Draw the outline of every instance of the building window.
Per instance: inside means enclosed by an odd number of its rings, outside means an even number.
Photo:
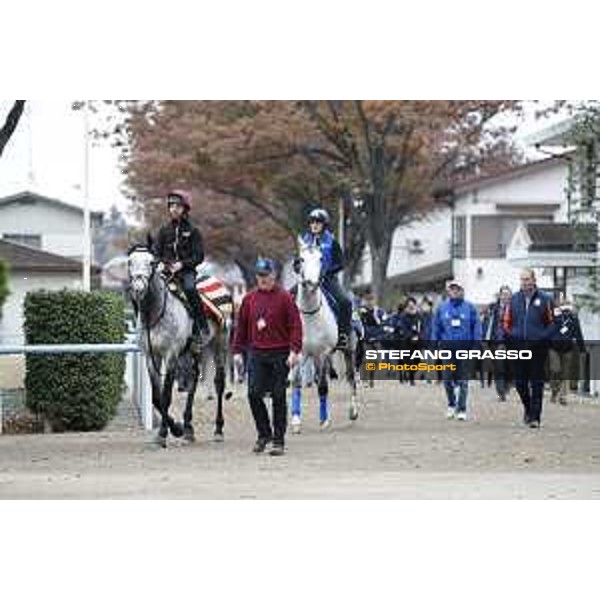
[[[462,259],[466,258],[466,216],[455,216],[453,219],[453,229],[452,258]]]
[[[19,234],[4,234],[2,239],[5,241],[16,244],[18,244],[35,248],[41,248],[41,235]]]

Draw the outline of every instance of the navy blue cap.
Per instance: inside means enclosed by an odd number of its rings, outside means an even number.
[[[271,274],[275,272],[275,267],[274,263],[271,259],[265,258],[259,258],[256,262],[255,266],[255,270],[257,274],[262,275],[266,275]]]

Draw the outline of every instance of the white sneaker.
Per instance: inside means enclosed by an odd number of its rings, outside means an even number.
[[[467,416],[466,412],[457,412],[456,418],[460,421],[465,421],[467,420]]]
[[[455,416],[455,409],[452,407],[448,407],[447,412],[447,418],[449,419],[453,419]]]
[[[293,415],[291,421],[291,429],[293,434],[300,434],[301,432],[301,419],[299,415]]]

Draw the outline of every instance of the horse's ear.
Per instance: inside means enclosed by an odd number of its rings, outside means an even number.
[[[150,234],[152,233],[147,233],[147,241],[146,239],[147,248],[151,251],[153,251],[154,247],[154,240],[152,235]]]

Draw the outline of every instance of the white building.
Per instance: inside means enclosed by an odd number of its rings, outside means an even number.
[[[520,223],[541,223],[566,222],[569,210],[566,189],[568,166],[563,158],[554,157],[516,167],[497,176],[478,178],[454,188],[450,205],[434,211],[426,218],[398,228],[395,233],[387,274],[392,288],[411,293],[415,291],[430,292],[441,291],[447,278],[454,277],[463,281],[468,298],[479,304],[491,303],[500,286],[505,284],[517,288],[519,268],[507,261],[507,250],[511,240]],[[354,284],[365,286],[370,282],[370,257],[367,249],[364,259],[364,268]],[[539,269],[537,274],[540,287],[553,288],[553,274],[546,269]]]
[[[21,305],[27,292],[36,289],[82,289],[82,279],[83,237],[84,215],[83,209],[64,202],[35,193],[26,191],[21,193],[0,198],[0,241],[4,242],[1,247],[0,259],[7,263],[10,271],[9,282],[11,293],[5,306],[0,324],[0,340],[17,339],[22,340]],[[92,226],[100,225],[102,214],[94,211],[91,215]]]
[[[507,249],[520,223],[541,223],[566,222],[568,211],[566,189],[568,166],[563,158],[551,158],[517,167],[497,177],[482,178],[456,188],[453,215],[453,275],[464,283],[469,298],[479,304],[490,303],[501,285],[508,285],[514,289],[518,288],[520,267],[507,261]],[[538,286],[545,288],[554,288],[552,273],[541,268],[537,272]]]
[[[84,254],[83,241],[84,212],[82,208],[32,192],[24,192],[0,198],[0,238],[8,242],[17,243],[76,260],[81,260]],[[102,212],[91,212],[92,238],[94,229],[102,220]]]

